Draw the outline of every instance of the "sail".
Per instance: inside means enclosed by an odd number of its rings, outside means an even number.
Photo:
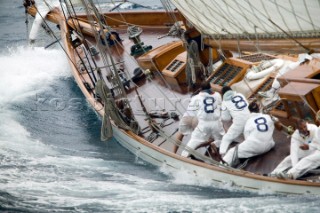
[[[271,39],[286,40],[294,38],[301,39],[310,39],[303,43],[311,48],[319,48],[320,26],[319,20],[320,8],[320,2],[317,0],[310,0],[306,1],[298,0],[244,0],[231,1],[210,0],[170,0],[183,15],[191,25],[197,29],[202,34],[214,39],[230,39],[256,40],[258,39],[262,40]],[[292,43],[288,48],[290,48],[297,44]],[[231,47],[231,43],[228,45]]]
[[[208,35],[253,34],[262,33],[267,35],[271,35],[275,33],[283,34],[282,30],[298,34],[302,34],[306,37],[311,36],[319,36],[320,28],[319,18],[320,10],[320,2],[317,0],[310,0],[306,1],[298,0],[241,0],[234,1],[202,0],[171,0],[176,7],[197,30],[202,33]],[[277,24],[277,26],[272,23],[271,21]]]

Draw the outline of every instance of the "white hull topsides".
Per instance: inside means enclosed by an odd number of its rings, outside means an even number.
[[[120,144],[138,157],[154,165],[161,167],[165,166],[165,167],[170,168],[170,172],[175,172],[184,171],[200,180],[210,180],[213,186],[221,187],[230,186],[237,188],[237,189],[261,193],[301,194],[316,194],[320,195],[320,189],[319,185],[316,186],[305,181],[291,180],[281,180],[276,178],[266,177],[243,171],[225,171],[225,169],[188,159],[179,156],[157,147],[146,141],[139,141],[127,134],[123,131],[114,126],[113,125],[114,135],[115,138]]]

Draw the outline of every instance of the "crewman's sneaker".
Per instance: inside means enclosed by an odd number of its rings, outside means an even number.
[[[274,95],[268,98],[265,98],[267,102],[268,101],[271,103],[273,103],[279,100],[280,100],[280,96],[278,94],[274,94]]]
[[[289,173],[279,172],[275,174],[277,178],[282,179],[293,179],[293,175]]]
[[[278,90],[280,89],[270,88],[269,90],[262,92],[264,91],[258,92],[258,96],[259,95],[262,97],[269,99],[275,99],[273,98],[278,97]]]
[[[277,173],[270,173],[265,176],[272,177],[277,177],[276,174]]]
[[[287,174],[288,179],[294,179],[293,175],[290,173]]]
[[[271,95],[269,91],[264,91],[266,92],[258,92],[258,95],[262,96],[260,97],[268,98],[272,97],[272,93]]]

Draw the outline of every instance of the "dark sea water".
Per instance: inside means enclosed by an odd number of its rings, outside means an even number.
[[[100,130],[101,120],[93,110],[89,107],[71,75],[65,55],[59,47],[47,49],[39,47],[29,48],[26,41],[26,30],[24,9],[21,0],[0,0],[0,189],[0,212],[220,212],[320,212],[319,196],[284,196],[268,195],[263,192],[256,194],[232,190],[228,187],[216,188],[204,180],[200,182],[182,174],[171,174],[164,168],[155,167],[137,158],[119,145],[115,140],[100,142]],[[158,6],[158,1],[143,1],[151,6]]]

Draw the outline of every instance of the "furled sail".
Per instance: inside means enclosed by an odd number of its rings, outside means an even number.
[[[320,33],[320,25],[319,21],[320,7],[320,2],[317,0],[266,0],[242,0],[232,1],[210,0],[171,0],[172,2],[188,21],[193,26],[201,33],[215,39],[244,39],[248,40],[265,39],[286,39],[291,38],[304,39],[306,38],[311,39],[307,45],[311,48],[319,48],[319,41]]]

